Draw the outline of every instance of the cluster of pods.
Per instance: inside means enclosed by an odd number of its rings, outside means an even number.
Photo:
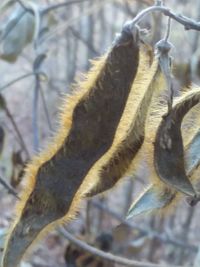
[[[170,92],[165,88],[170,84],[166,77],[165,69],[170,68],[169,55],[169,43],[163,39],[156,47],[155,53],[142,39],[139,28],[128,22],[114,41],[112,46],[106,54],[94,62],[92,68],[83,81],[77,83],[71,94],[66,96],[63,102],[60,120],[60,125],[55,136],[46,149],[33,158],[27,167],[24,179],[24,189],[17,204],[16,213],[5,246],[2,267],[9,267],[18,266],[22,258],[32,244],[46,231],[57,225],[71,221],[75,216],[83,199],[91,197],[110,189],[125,175],[132,175],[143,161],[147,160],[150,172],[150,186],[131,207],[129,211],[129,217],[149,210],[162,208],[173,202],[179,192],[189,197],[192,204],[198,200],[198,191],[195,186],[198,175],[200,137],[198,126],[198,104],[200,100],[200,89],[196,88],[188,90],[177,97],[173,97],[173,102],[168,101]],[[186,126],[191,123],[196,126],[190,129]]]

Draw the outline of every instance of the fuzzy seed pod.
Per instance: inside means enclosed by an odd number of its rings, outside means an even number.
[[[98,182],[91,190],[87,195],[91,197],[95,195],[111,188],[126,174],[130,167],[132,162],[140,148],[144,140],[145,130],[145,122],[152,96],[155,88],[153,86],[158,66],[158,61],[155,57],[153,62],[149,67],[149,56],[146,51],[141,51],[140,56],[140,60],[137,74],[129,95],[125,109],[116,133],[117,134],[119,127],[126,129],[126,135],[121,140],[113,153],[111,158],[104,164],[99,172]]]
[[[104,154],[109,154],[109,149],[113,144],[116,131],[124,110],[137,71],[139,58],[139,34],[137,28],[131,29],[125,25],[122,32],[118,37],[107,55],[95,62],[94,67],[85,81],[79,84],[79,89],[71,97],[67,97],[62,109],[61,118],[61,123],[58,133],[53,142],[28,165],[24,179],[27,183],[22,195],[17,210],[16,218],[10,231],[4,253],[2,267],[9,267],[18,266],[21,259],[27,250],[41,233],[53,226],[63,222],[67,222],[74,217],[82,200],[90,182],[94,182],[94,177],[89,169],[98,172],[95,162],[99,162],[102,157],[102,165],[104,161]]]

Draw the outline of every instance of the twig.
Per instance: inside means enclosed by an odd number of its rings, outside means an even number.
[[[29,10],[25,5],[23,2],[24,1],[19,0],[15,0],[27,11],[29,11]]]
[[[170,10],[170,9],[163,6],[153,6],[146,9],[145,9],[136,16],[130,23],[131,27],[140,22],[145,16],[154,12],[160,12],[169,17],[173,19],[178,22],[184,26],[186,30],[195,30],[200,31],[200,22],[197,22],[194,20],[182,15],[178,15]]]
[[[171,19],[169,16],[168,21],[166,34],[164,38],[165,41],[167,42],[169,38],[171,27]]]
[[[99,203],[96,201],[92,201],[91,203],[96,207],[100,209],[102,209],[107,213],[111,215],[112,217],[116,219],[123,224],[133,229],[135,229],[139,230],[142,234],[147,235],[152,238],[155,238],[165,243],[172,244],[170,245],[178,246],[185,249],[189,250],[192,252],[197,253],[198,249],[198,247],[194,245],[189,245],[177,240],[169,238],[166,234],[160,234],[155,231],[151,230],[152,229],[147,229],[137,224],[134,224],[132,221],[131,223],[128,221],[124,219],[118,214],[116,213],[112,210],[107,207],[103,206]]]
[[[38,151],[39,147],[39,139],[38,120],[38,108],[39,92],[41,87],[40,82],[40,76],[37,74],[35,76],[35,85],[33,97],[33,115],[32,119],[33,133],[33,142],[34,150],[37,151]],[[35,73],[37,73],[39,72],[40,68],[46,57],[46,54],[42,53],[36,57],[36,58],[33,65],[33,69]]]
[[[72,17],[63,24],[54,29],[54,30],[44,37],[43,38],[42,37],[40,42],[43,43],[52,38],[59,32],[60,33],[67,29],[69,27],[73,25],[74,25],[75,22],[80,21],[81,18],[80,15]],[[82,15],[83,16],[93,14],[94,12],[97,13],[102,7],[108,3],[115,1],[117,0],[107,0],[107,2],[104,0],[100,1],[102,2],[98,1],[96,5],[94,9],[94,7],[90,7],[86,9]]]
[[[21,134],[15,121],[10,111],[7,106],[6,104],[4,107],[4,109],[6,113],[6,114],[10,120],[13,126],[13,128],[14,128],[20,142],[21,146],[25,153],[27,157],[27,159],[30,159],[30,155],[25,143]]]
[[[41,75],[45,76],[47,75],[43,72],[42,71],[38,72],[33,72],[25,74],[13,80],[6,84],[1,87],[0,88],[0,92],[1,92],[5,89],[19,81],[29,77],[32,76],[37,75]]]
[[[48,109],[44,94],[42,87],[40,86],[39,90],[40,88],[40,93],[42,101],[43,107],[44,107],[44,111],[47,121],[49,128],[49,130],[53,131],[52,130],[52,126],[50,118]]]
[[[145,262],[140,262],[135,260],[131,260],[126,258],[114,255],[110,253],[105,252],[93,247],[82,241],[76,238],[63,228],[62,228],[59,230],[61,234],[71,242],[83,250],[88,252],[94,255],[103,259],[103,260],[119,264],[124,266],[141,267],[180,267],[182,266],[166,265],[162,265]]]
[[[72,27],[70,25],[69,29],[75,37],[84,43],[91,51],[92,52],[96,55],[94,56],[99,56],[100,54],[94,47],[92,43],[90,43],[82,36],[81,36],[80,32],[77,31]]]
[[[8,193],[13,195],[13,196],[19,200],[21,199],[19,198],[17,193],[13,188],[13,187],[6,182],[1,176],[0,178],[0,184],[4,186],[2,187],[6,187],[5,188],[8,192]]]
[[[47,7],[42,9],[41,14],[44,15],[45,15],[51,11],[53,11],[54,10],[65,6],[65,7],[69,5],[75,4],[82,3],[89,1],[92,1],[90,0],[73,0],[71,1],[67,1],[62,3],[54,4],[51,5]]]
[[[38,121],[38,105],[40,85],[40,81],[38,77],[39,76],[36,76],[35,81],[35,86],[33,96],[33,114],[32,119],[33,137],[33,147],[35,152],[38,151],[39,147],[39,138]]]

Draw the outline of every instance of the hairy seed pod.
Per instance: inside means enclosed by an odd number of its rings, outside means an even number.
[[[97,61],[93,69],[89,74],[86,80],[79,85],[79,89],[71,97],[67,97],[62,109],[61,118],[61,125],[53,142],[28,165],[24,179],[27,183],[18,206],[16,218],[10,232],[5,249],[3,259],[3,267],[9,267],[18,266],[21,259],[27,250],[33,243],[39,235],[42,232],[57,224],[71,220],[75,215],[89,183],[84,184],[83,180],[92,181],[94,178],[89,171],[96,162],[105,154],[109,153],[109,149],[113,144],[116,130],[120,121],[122,115],[137,71],[139,58],[139,34],[137,28],[131,29],[125,26],[107,55]]]
[[[163,118],[158,128],[155,140],[154,147],[154,165],[158,176],[167,184],[173,188],[185,194],[190,196],[195,197],[196,194],[190,181],[187,176],[185,168],[184,157],[184,150],[182,137],[181,130],[181,124],[184,117],[187,112],[194,106],[199,103],[200,99],[200,89],[192,91],[188,93],[169,111],[167,115],[163,116]]]
[[[95,195],[111,188],[118,182],[120,178],[124,176],[129,169],[132,162],[140,148],[144,140],[145,130],[145,122],[148,110],[154,90],[153,81],[156,75],[157,70],[158,66],[158,61],[156,57],[150,67],[149,65],[149,56],[143,51],[140,56],[140,61],[137,74],[134,82],[132,86],[123,115],[120,122],[119,127],[126,128],[126,135],[119,143],[111,158],[104,164],[99,172],[98,182],[91,190],[87,195],[91,197]],[[116,132],[117,134],[118,128]]]

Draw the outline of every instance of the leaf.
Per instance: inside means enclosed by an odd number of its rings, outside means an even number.
[[[0,5],[0,15],[4,12],[10,7],[14,5],[16,2],[15,0],[6,0],[2,1],[2,3]]]
[[[200,89],[196,89],[198,90],[193,90],[185,95],[169,112],[169,113],[164,116],[158,128],[155,140],[154,147],[154,163],[155,169],[159,178],[168,185],[185,194],[190,196],[195,197],[196,194],[190,181],[186,173],[184,159],[184,153],[183,142],[181,132],[181,124],[184,117],[187,112],[200,101]]]
[[[187,150],[185,158],[185,162],[188,175],[192,176],[192,171],[196,168],[197,168],[200,162],[200,129],[198,129],[198,130],[194,137],[188,145],[186,149]]]
[[[32,42],[38,43],[39,39],[47,32],[49,28],[56,23],[54,18],[52,14],[48,14],[42,17],[40,15],[40,7],[38,1],[28,0],[21,0],[22,3],[27,9],[33,12],[26,11],[20,4],[16,8],[14,7],[7,19],[0,27],[0,39],[2,43],[0,53],[0,58],[8,62],[13,63],[17,60],[18,57],[22,52],[25,47]],[[11,1],[7,1],[0,11],[1,12],[5,11],[9,6],[14,3]]]
[[[34,16],[28,12],[26,11],[20,6],[20,7],[16,8],[11,14],[1,27],[0,29],[1,33],[2,47],[0,53],[0,58],[6,61],[11,63],[15,62],[23,50],[25,46],[33,40],[35,23]]]
[[[175,195],[175,191],[168,189],[170,188],[164,187],[158,187],[155,185],[150,185],[150,187],[146,189],[138,199],[131,205],[127,214],[127,219],[129,219],[135,216],[142,214],[142,213],[151,212],[155,210],[163,208],[169,204],[173,200]]]

